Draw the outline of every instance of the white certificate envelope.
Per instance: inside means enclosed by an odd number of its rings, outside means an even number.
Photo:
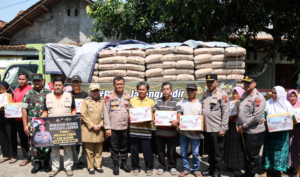
[[[2,94],[0,94],[0,107],[4,107],[4,105],[9,103],[13,101],[8,101],[10,100],[9,97],[10,94],[4,93]]]
[[[230,101],[230,116],[234,116],[238,114],[238,111],[239,101],[233,100],[234,101]]]
[[[131,123],[135,123],[142,122],[152,121],[152,115],[150,106],[148,106],[146,107],[130,108],[129,110]]]
[[[177,111],[156,111],[155,114],[155,125],[158,126],[170,126],[173,124],[169,122],[177,119]]]
[[[81,112],[81,108],[83,100],[84,99],[75,99],[76,113],[80,113]]]
[[[293,128],[293,122],[291,116],[289,112],[285,113],[277,114],[268,115],[267,118],[268,131],[271,133],[272,132],[286,131],[294,129]]]
[[[22,116],[22,109],[21,107],[22,103],[11,103],[4,105],[4,109],[6,119],[7,118],[21,118]]]
[[[186,115],[184,116],[180,116],[180,127],[179,125],[180,130],[191,131],[203,131],[204,129],[204,125],[203,116],[201,115]]]
[[[300,108],[296,108],[294,109],[295,115],[295,121],[296,123],[300,123]]]

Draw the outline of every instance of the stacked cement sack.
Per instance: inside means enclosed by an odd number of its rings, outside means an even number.
[[[97,62],[95,65],[93,75],[92,82],[113,82],[114,77],[121,76],[125,78],[125,82],[130,82],[145,81],[145,52],[140,50],[120,50],[116,51],[114,50],[104,49],[99,52]]]
[[[145,74],[147,81],[184,81],[195,80],[194,75],[193,48],[185,46],[179,46],[175,47],[159,48],[145,50],[147,57],[145,58],[146,68],[147,69]]]
[[[205,80],[205,74],[218,74],[218,79],[222,80],[229,79],[236,79],[239,84],[244,77],[243,75],[245,72],[244,67],[245,69],[245,64],[244,59],[245,61],[246,50],[240,47],[236,48],[237,47],[230,47],[226,48],[199,48],[194,50],[195,75],[196,80]]]

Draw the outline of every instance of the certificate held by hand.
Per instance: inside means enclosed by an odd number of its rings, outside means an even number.
[[[158,126],[170,126],[173,124],[169,122],[172,121],[177,120],[177,111],[156,111],[155,114],[155,125]]]
[[[131,123],[136,123],[143,122],[152,121],[151,109],[148,105],[148,107],[145,107],[131,108],[129,110]]]

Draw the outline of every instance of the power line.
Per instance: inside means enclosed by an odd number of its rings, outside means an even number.
[[[30,0],[27,0],[17,3],[7,6],[3,7],[0,7],[0,9],[8,8],[9,7],[23,3],[28,1]]]

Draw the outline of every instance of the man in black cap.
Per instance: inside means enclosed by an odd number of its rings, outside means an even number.
[[[88,93],[83,91],[81,88],[82,81],[80,76],[78,75],[74,75],[71,80],[73,88],[73,91],[70,93],[73,95],[74,99],[84,99],[88,97]],[[82,168],[84,167],[84,157],[86,157],[84,145],[84,143],[82,143],[82,146],[78,145],[74,146],[72,146],[73,156],[74,163],[73,167]]]
[[[217,75],[215,74],[207,74],[206,77],[206,85],[208,89],[203,95],[202,100],[203,114],[206,120],[205,123],[205,143],[209,144],[211,148],[208,148],[208,153],[209,159],[208,157],[209,168],[204,172],[202,172],[202,175],[211,175],[214,177],[221,177],[220,173],[222,166],[224,162],[223,158],[224,154],[224,147],[225,141],[224,137],[225,133],[228,129],[228,125],[230,110],[229,100],[227,93],[216,86],[218,86]]]
[[[243,80],[244,86],[244,91],[245,91],[240,100],[240,104],[239,108],[238,117],[236,124],[236,128],[239,133],[243,133],[244,140],[245,146],[245,151],[246,151],[244,159],[245,163],[245,173],[241,175],[236,175],[236,177],[254,177],[257,169],[259,165],[259,153],[263,142],[265,130],[264,119],[264,113],[266,105],[266,101],[263,95],[257,91],[256,87],[257,83],[256,80],[258,79],[254,76],[250,75],[248,76],[246,75]]]

